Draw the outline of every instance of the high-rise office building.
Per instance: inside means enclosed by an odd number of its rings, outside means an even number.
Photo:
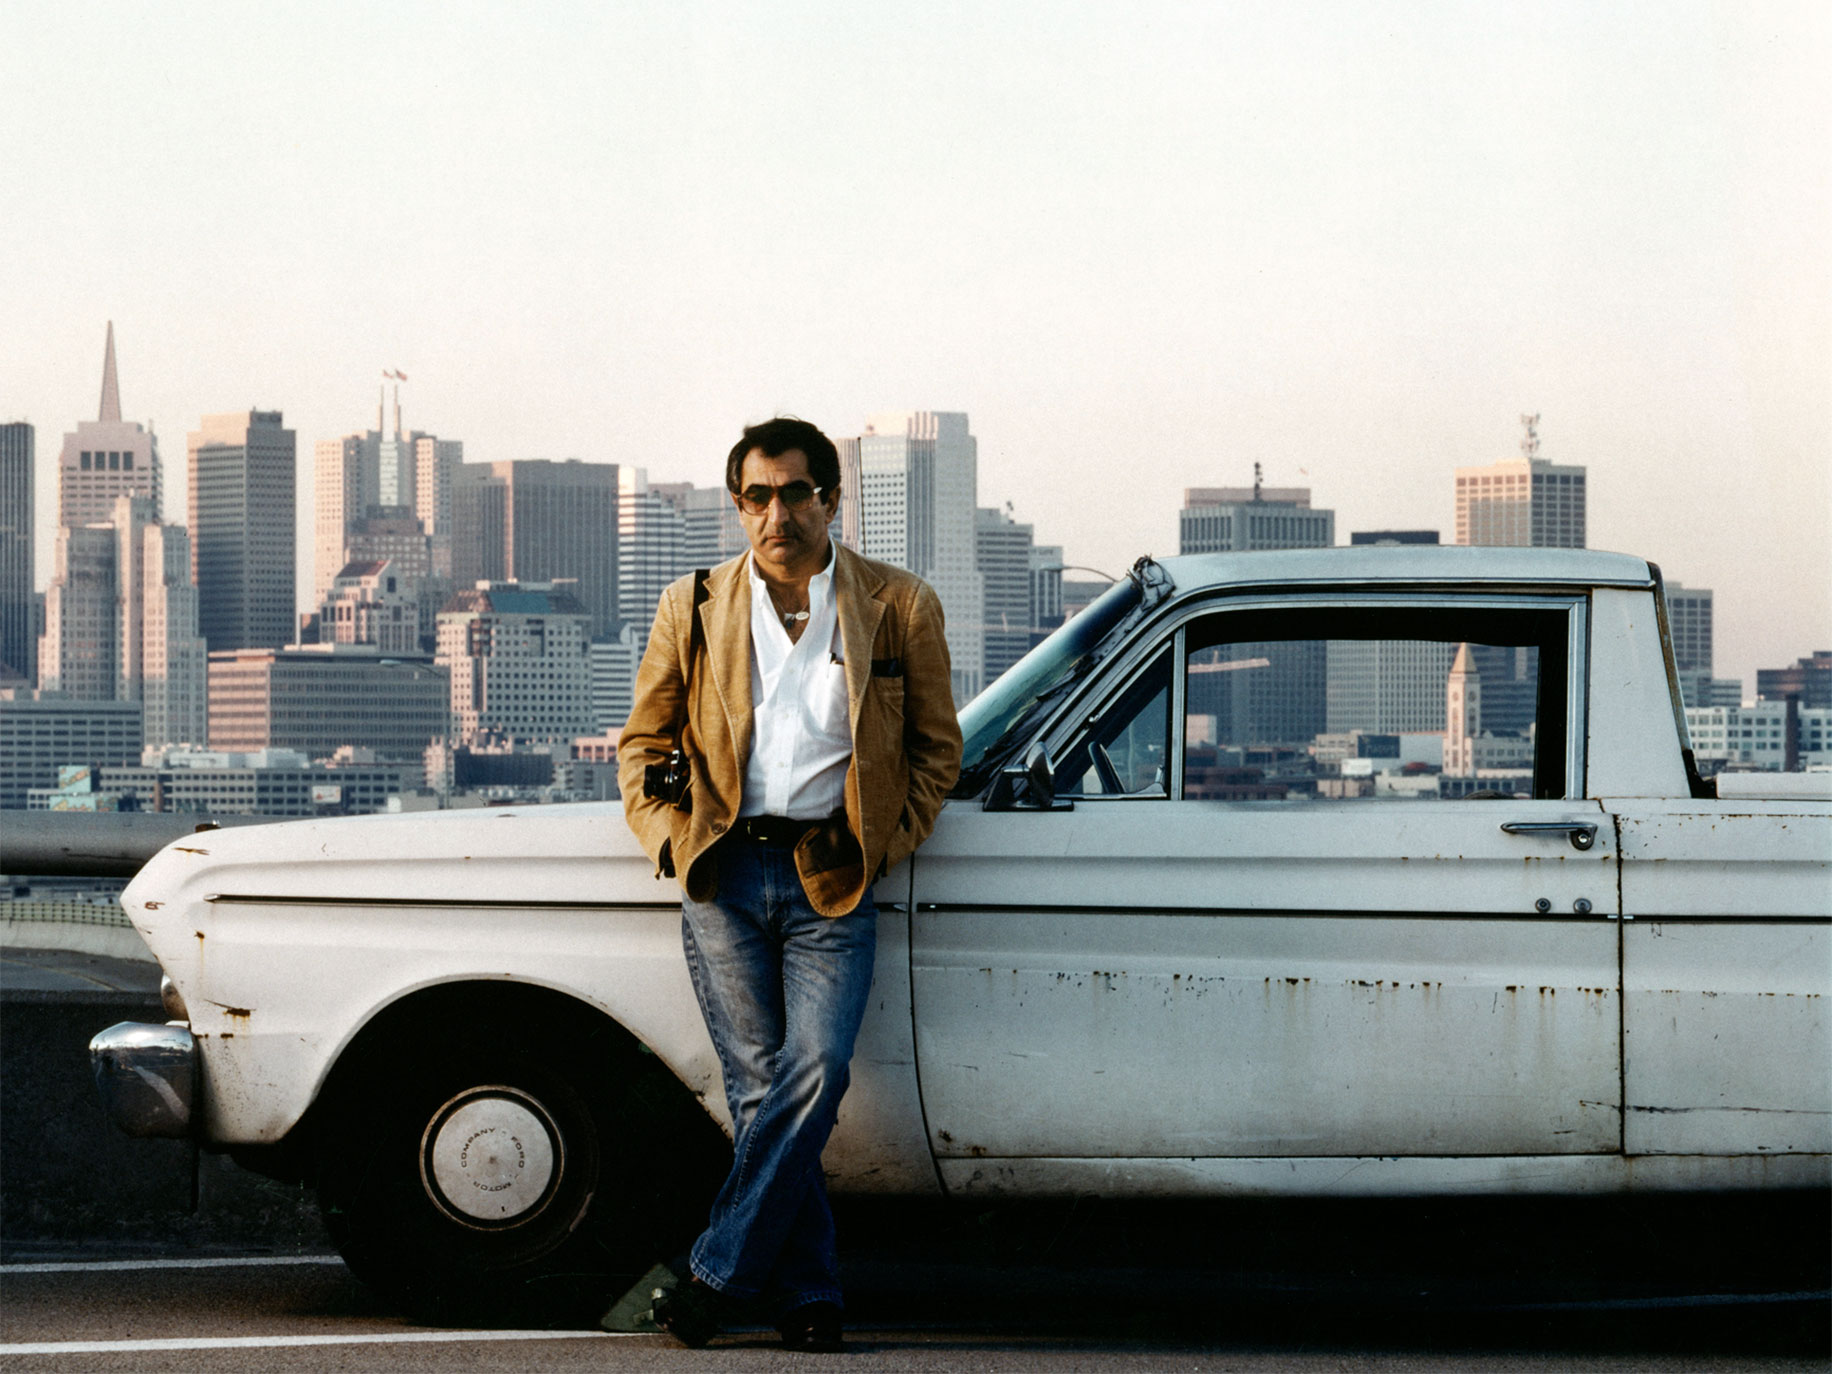
[[[1456,645],[1419,641],[1351,640],[1328,643],[1328,732],[1382,734],[1443,731],[1447,680]],[[1350,546],[1438,545],[1438,530],[1358,530],[1350,534]]]
[[[1311,508],[1309,488],[1265,488],[1256,483],[1252,488],[1191,488],[1185,490],[1185,503],[1179,515],[1179,554],[1242,552],[1297,548],[1328,547],[1334,544],[1334,511]]]
[[[414,603],[417,632],[425,652],[431,652],[438,611],[455,587],[450,574],[450,537],[425,533],[424,522],[404,509],[382,507],[355,522],[345,537],[348,564],[390,563],[399,589]]]
[[[449,577],[455,476],[462,459],[462,442],[402,429],[398,384],[395,389],[392,430],[386,424],[386,395],[378,401],[377,430],[318,442],[315,448],[314,598],[321,602],[331,583],[348,561],[373,561],[377,550],[352,548],[352,538],[366,522],[381,518],[401,527],[411,525],[413,534],[427,542],[427,551],[421,560],[439,577]],[[404,563],[397,571],[406,576]]]
[[[412,591],[413,581],[398,574],[392,560],[351,561],[336,577],[318,612],[318,642],[374,645],[382,654],[392,656],[417,656],[421,650],[419,607]]]
[[[892,412],[872,416],[859,440],[861,527],[865,554],[917,573],[931,584],[943,606],[956,703],[963,703],[979,691],[983,680],[983,581],[976,565],[977,445],[966,414],[946,412]]]
[[[1757,669],[1757,698],[1762,701],[1782,702],[1791,697],[1798,698],[1801,707],[1816,709],[1832,709],[1832,651],[1820,650],[1809,656],[1800,657],[1793,665],[1780,668]]]
[[[1522,456],[1479,467],[1458,467],[1455,474],[1456,543],[1462,545],[1586,548],[1586,468],[1578,465],[1557,465],[1539,457],[1538,415],[1521,416],[1526,432],[1521,444]]]
[[[113,525],[88,524],[60,529],[56,538],[52,579],[46,595],[46,623],[39,647],[39,686],[81,701],[114,701],[118,674],[117,543]]]
[[[844,437],[835,441],[841,467],[841,501],[836,519],[837,527],[833,537],[856,551],[864,551],[862,458],[860,438]]]
[[[618,464],[540,459],[456,465],[452,486],[453,582],[458,592],[484,581],[548,582],[557,579],[577,582],[577,595],[590,617],[590,639],[614,635],[619,618],[620,510],[620,470]]]
[[[1327,646],[1327,730],[1331,733],[1361,732],[1387,734],[1442,731],[1445,727],[1446,684],[1456,645],[1422,640],[1332,640]]]
[[[983,585],[983,686],[989,685],[1027,653],[1031,643],[1031,560],[1034,526],[1016,522],[1008,513],[991,507],[976,510],[976,558]]]
[[[565,741],[594,731],[588,651],[591,616],[576,595],[551,583],[532,584],[509,582],[456,591],[438,617],[438,664],[449,676],[452,743],[473,745],[489,737],[525,742]]]
[[[697,487],[687,483],[651,484],[651,489],[670,501],[680,513],[682,521],[681,571],[712,567],[747,550],[749,545],[735,504],[725,487]]]
[[[455,588],[470,587],[481,581],[501,581],[507,579],[507,533],[508,481],[486,464],[459,464],[454,471],[452,485],[452,578]]]
[[[1461,467],[1456,470],[1456,543],[1466,545],[1583,548],[1586,540],[1585,469],[1577,465],[1560,466],[1541,459],[1502,460],[1484,467]]]
[[[1685,707],[1740,706],[1742,699],[1742,679],[1721,679],[1713,676],[1714,596],[1710,589],[1685,587],[1670,579],[1664,583],[1669,628],[1682,700]]]
[[[147,745],[202,744],[206,737],[206,661],[204,644],[197,631],[198,597],[190,575],[190,550],[186,529],[157,522],[150,498],[123,496],[116,499],[112,522],[59,530],[56,572],[47,594],[47,625],[41,648],[43,687],[83,700],[117,700],[141,704],[144,712],[144,738]]]
[[[350,527],[367,511],[379,505],[379,454],[371,457],[372,439],[379,448],[379,433],[349,435],[339,439],[317,441],[314,453],[314,545],[313,582],[314,600],[321,601],[335,577],[347,561],[345,540]]]
[[[1713,666],[1713,593],[1710,589],[1685,587],[1671,580],[1664,583],[1669,627],[1676,668],[1681,672],[1701,671],[1709,675]]]
[[[429,537],[450,536],[452,521],[452,490],[456,472],[463,459],[463,441],[441,439],[431,435],[416,433],[413,437],[416,467],[415,511]]]
[[[618,507],[618,621],[634,627],[645,646],[663,590],[683,571],[686,531],[684,517],[675,504],[659,492],[650,489],[644,469],[625,466],[619,468]]]
[[[32,684],[37,680],[37,635],[35,625],[35,429],[29,422],[0,423],[0,679]]]
[[[112,321],[108,325],[98,420],[78,423],[76,431],[65,435],[59,459],[59,527],[77,527],[111,521],[115,499],[121,496],[144,496],[153,502],[153,518],[159,519],[162,507],[162,469],[156,437],[144,426],[122,420]]]
[[[295,750],[312,759],[329,758],[348,745],[399,760],[420,760],[430,742],[446,734],[449,691],[444,671],[430,664],[389,658],[374,646],[323,643],[296,647],[212,652],[209,659],[210,741],[212,749],[247,751],[275,748]]]
[[[194,581],[199,594],[201,631],[212,653],[245,648],[279,647],[294,639],[296,457],[294,432],[283,427],[281,412],[252,410],[202,417],[199,429],[188,434],[188,507]]]
[[[1326,729],[1328,690],[1327,647],[1320,639],[1220,645],[1192,656],[1188,695],[1190,713],[1215,717],[1212,739],[1231,748],[1279,743],[1304,744]],[[1309,488],[1265,488],[1257,479],[1251,488],[1186,488],[1184,508],[1179,512],[1179,553],[1251,552],[1286,548],[1327,547],[1334,544],[1334,510],[1312,508]],[[1230,670],[1234,661],[1262,659],[1267,663],[1263,670],[1244,673]]]
[[[1486,466],[1455,469],[1456,544],[1463,545],[1586,548],[1586,468],[1575,465],[1556,465],[1539,457],[1538,414],[1520,416],[1525,430],[1520,458],[1501,460]],[[1498,732],[1517,732],[1526,729],[1536,716],[1537,652],[1530,648],[1472,645],[1472,662],[1482,681],[1484,716]]]
[[[201,746],[207,742],[207,649],[198,629],[199,597],[191,578],[191,553],[187,529],[152,520],[150,505],[141,498],[119,498],[116,512],[117,568],[120,589],[119,640],[122,645],[118,697],[143,703],[145,743],[150,747],[187,744]]]
[[[1036,643],[1064,622],[1065,614],[1063,587],[1064,551],[1062,546],[1032,544],[1029,558],[1029,600],[1028,619],[1032,642]]]
[[[593,641],[589,647],[589,688],[594,729],[603,734],[614,734],[622,729],[633,707],[634,686],[649,628],[626,623],[615,638]]]

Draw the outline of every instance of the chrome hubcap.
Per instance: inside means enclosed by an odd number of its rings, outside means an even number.
[[[425,1134],[421,1154],[422,1180],[428,1196],[456,1221],[474,1227],[494,1228],[523,1224],[548,1205],[561,1175],[564,1161],[563,1144],[551,1118],[537,1100],[511,1087],[492,1086],[470,1089],[447,1102],[434,1117]]]

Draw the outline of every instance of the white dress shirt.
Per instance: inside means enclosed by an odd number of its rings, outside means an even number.
[[[791,641],[766,585],[747,554],[751,601],[751,684],[753,731],[739,814],[745,816],[764,814],[811,820],[826,817],[843,806],[845,779],[852,751],[849,704],[833,581],[835,556],[831,549],[826,567],[809,581],[809,616],[799,640]]]

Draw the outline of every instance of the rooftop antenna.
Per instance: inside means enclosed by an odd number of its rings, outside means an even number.
[[[1526,431],[1520,445],[1521,452],[1530,461],[1538,457],[1539,445],[1537,428],[1540,418],[1540,413],[1522,414],[1519,418]]]
[[[1254,467],[1253,503],[1258,503],[1262,502],[1262,464],[1256,460]]]

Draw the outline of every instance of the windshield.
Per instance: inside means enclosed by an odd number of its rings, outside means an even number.
[[[953,796],[974,796],[984,787],[987,773],[1002,758],[1004,742],[1027,720],[1039,703],[1079,676],[1091,661],[1091,653],[1127,613],[1141,601],[1142,584],[1130,576],[1114,584],[1079,614],[1067,622],[961,709],[959,717],[964,743],[961,775]]]

